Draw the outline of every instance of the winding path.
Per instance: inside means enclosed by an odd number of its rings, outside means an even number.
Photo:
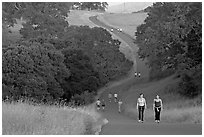
[[[112,101],[113,102],[109,103],[106,103],[106,109],[103,113],[102,111],[101,113],[104,117],[108,119],[109,123],[103,127],[102,132],[99,134],[110,135],[163,135],[192,135],[201,134],[202,129],[202,125],[200,124],[173,124],[163,123],[157,124],[153,122],[149,122],[139,123],[134,119],[132,119],[120,113],[118,113],[117,108],[117,104]],[[149,70],[144,66],[145,62],[139,59],[135,48],[137,48],[135,44],[133,43],[133,39],[128,35],[122,32],[118,32],[114,27],[114,29],[113,33],[119,37],[129,45],[133,51],[136,58],[135,64],[133,68],[135,68],[129,74],[126,79],[123,79],[119,81],[113,82],[109,85],[101,90],[101,94],[100,98],[104,98],[106,102],[108,102],[108,95],[109,91],[120,92],[121,87],[127,86],[130,82],[135,81],[136,81],[140,82],[145,79],[148,75]],[[97,19],[97,16],[93,16],[89,18],[89,19],[98,26],[100,26],[110,31],[111,27],[101,22]],[[134,78],[133,74],[135,70],[136,70],[142,74],[142,78],[138,79]]]

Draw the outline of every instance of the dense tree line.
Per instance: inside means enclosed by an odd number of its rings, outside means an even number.
[[[72,3],[3,3],[2,7],[3,11],[2,18],[4,24],[3,29],[5,33],[2,35],[7,35],[9,29],[5,26],[12,26],[16,24],[16,19],[23,19],[25,22],[20,30],[21,37],[14,41],[9,41],[9,37],[4,37],[2,53],[2,78],[3,100],[7,97],[12,97],[12,99],[17,100],[22,97],[33,98],[31,99],[46,101],[52,101],[57,100],[60,98],[70,101],[72,99],[79,101],[82,103],[90,103],[96,94],[98,89],[103,86],[109,81],[120,77],[128,72],[132,66],[132,62],[128,61],[125,57],[119,50],[120,41],[112,39],[111,34],[104,29],[95,27],[96,28],[90,28],[87,26],[69,26],[65,19],[68,17],[67,13]]]
[[[105,11],[106,7],[107,9],[108,3],[106,2],[75,2],[72,7],[73,9],[86,10],[98,10]]]
[[[139,55],[143,58],[147,58],[148,64],[151,68],[151,72],[150,76],[152,79],[160,77],[167,74],[171,74],[176,72],[181,78],[180,88],[179,92],[190,97],[193,97],[201,93],[202,89],[202,81],[202,42],[202,3],[198,2],[184,3],[172,3],[165,2],[163,3],[159,2],[152,5],[154,6],[148,7],[148,16],[145,20],[143,24],[137,27],[136,38],[137,36],[136,42],[139,47]]]

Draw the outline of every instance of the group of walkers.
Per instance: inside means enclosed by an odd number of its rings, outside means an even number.
[[[142,122],[143,124],[144,120],[144,112],[147,107],[146,101],[144,97],[142,96],[144,96],[143,93],[141,93],[139,98],[138,98],[136,107],[139,113],[139,117],[138,122]],[[163,106],[162,101],[159,96],[160,95],[156,95],[156,97],[153,102],[153,109],[155,116],[155,122],[158,123],[160,122],[160,114],[163,109]]]
[[[113,96],[114,98],[114,102],[117,103],[118,103],[118,112],[120,113],[121,112],[122,100],[120,99],[118,99],[118,94],[117,93],[111,94],[113,93],[109,92],[108,97],[109,102],[111,103],[112,101]],[[106,106],[104,99],[103,98],[101,102],[99,98],[96,102],[97,111],[98,109],[99,111],[102,107],[103,112],[105,110],[105,106]]]
[[[143,123],[144,121],[144,113],[146,108],[147,110],[147,106],[146,101],[142,92],[137,100],[136,107],[136,108],[139,114],[138,117],[138,122]],[[156,97],[153,101],[153,109],[155,116],[155,122],[158,123],[160,122],[160,114],[163,109],[163,106],[162,101],[159,96],[160,95],[156,95]],[[118,112],[121,113],[121,108],[123,103],[121,99],[118,99],[118,95],[119,94],[115,93],[112,95],[111,91],[110,93],[109,91],[108,98],[108,99],[111,104],[112,100],[112,97],[114,97],[114,102],[118,104]],[[105,103],[104,98],[101,102],[99,99],[96,102],[97,110],[100,110],[101,106],[103,111],[105,110]]]

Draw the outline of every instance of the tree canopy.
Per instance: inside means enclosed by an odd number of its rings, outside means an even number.
[[[73,8],[79,9],[82,10],[87,10],[85,9],[92,10],[98,10],[105,11],[106,7],[107,9],[108,3],[106,2],[76,2],[73,4]]]
[[[136,42],[139,47],[139,54],[142,59],[147,58],[149,66],[153,69],[159,70],[160,74],[162,71],[171,70],[182,73],[187,72],[184,74],[188,75],[195,69],[200,70],[202,62],[202,3],[198,2],[183,3],[179,3],[171,2],[172,3],[164,2],[157,2],[159,3],[154,3],[152,7],[148,8],[149,12],[148,11],[148,16],[145,20],[143,24],[137,27],[137,32],[135,33],[136,37]],[[193,79],[201,80],[200,77],[195,77],[192,74],[190,77]]]
[[[7,35],[10,30],[7,26],[16,26],[17,20],[23,20],[23,24],[19,31],[22,37],[20,37],[14,42],[7,42],[13,38],[4,34],[3,47],[3,54],[2,58],[3,64],[3,84],[3,99],[8,96],[16,99],[17,100],[23,96],[40,100],[45,100],[53,101],[62,98],[68,101],[72,99],[80,100],[83,103],[89,103],[94,100],[94,96],[99,88],[111,80],[118,78],[128,73],[132,65],[119,50],[120,41],[112,39],[111,34],[104,29],[96,27],[94,29],[87,26],[69,26],[66,20],[70,7],[74,3],[45,3],[35,2],[31,3],[27,2],[23,3],[18,2],[16,3],[3,3],[3,12],[2,16],[4,31]]]
[[[3,23],[12,26],[16,23],[16,19],[22,19],[26,21],[26,23],[22,23],[23,27],[20,31],[24,38],[27,39],[34,37],[44,37],[48,38],[49,37],[51,38],[56,37],[60,37],[65,30],[66,30],[68,26],[68,22],[64,21],[68,16],[67,12],[68,13],[72,3],[67,3],[41,2],[3,2],[2,7],[2,19]]]

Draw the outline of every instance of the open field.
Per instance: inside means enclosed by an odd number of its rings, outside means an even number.
[[[13,104],[3,103],[2,106],[2,121],[3,135],[51,135],[49,134],[55,135],[59,135],[92,134],[96,134],[94,133],[101,129],[99,129],[103,122],[101,117],[99,113],[97,113],[93,107],[94,106],[88,106],[84,108],[79,108],[59,107],[61,108],[54,106],[35,106],[29,105],[25,103],[19,103]]]
[[[125,114],[132,118],[137,119],[138,115],[138,113],[136,109],[136,100],[139,96],[140,93],[143,93],[146,99],[147,103],[147,108],[145,116],[146,117],[146,121],[153,121],[154,117],[154,113],[152,109],[153,104],[153,100],[157,94],[161,97],[163,101],[164,109],[161,114],[161,118],[163,122],[168,123],[202,123],[202,114],[201,97],[198,97],[194,99],[189,99],[181,96],[176,93],[176,87],[179,80],[180,79],[174,79],[173,76],[172,76],[165,79],[158,81],[151,82],[143,84],[135,84],[135,86],[133,81],[132,85],[128,85],[129,89],[126,88],[126,92],[122,93],[121,91],[121,95],[124,101],[124,108],[123,110]]]
[[[98,18],[105,23],[116,28],[122,28],[124,32],[128,34],[132,37],[134,38],[135,37],[134,34],[136,30],[136,27],[144,22],[144,20],[147,16],[147,13],[117,13],[113,14],[109,13],[103,13],[105,14],[100,14]]]

